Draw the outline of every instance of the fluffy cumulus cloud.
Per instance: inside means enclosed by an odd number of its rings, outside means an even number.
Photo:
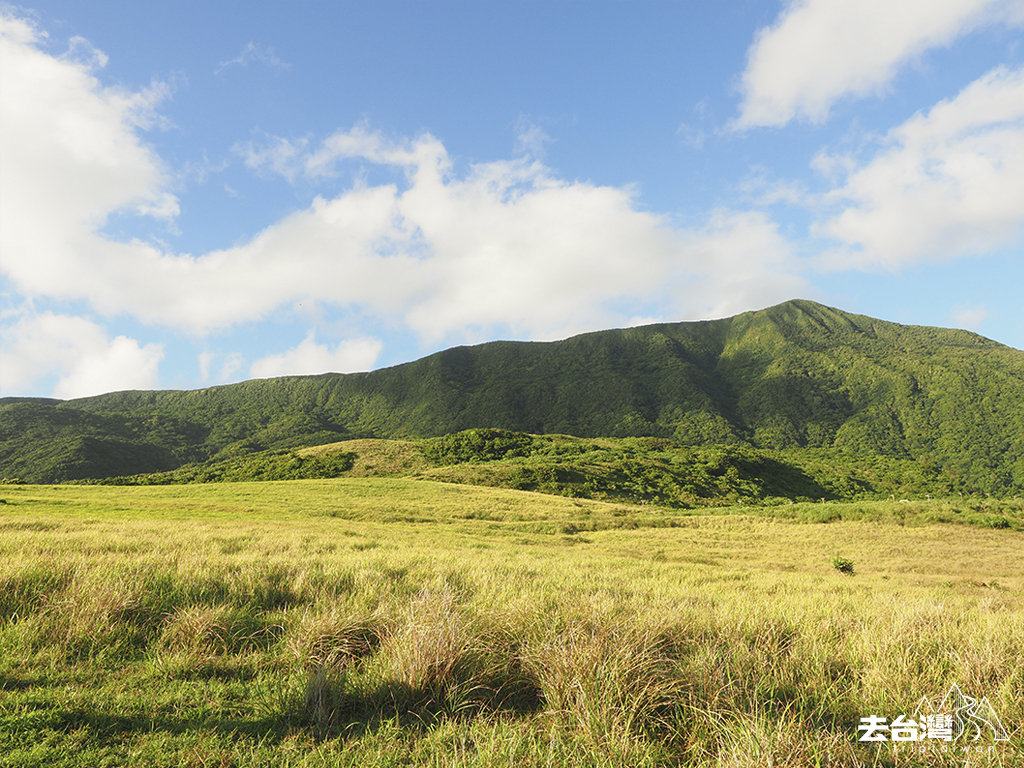
[[[95,76],[106,57],[79,41],[72,56],[53,56],[42,50],[40,33],[29,24],[8,16],[3,19],[0,206],[2,271],[24,301],[85,301],[99,316],[123,316],[199,336],[267,318],[279,308],[306,302],[411,332],[429,344],[483,340],[497,334],[544,340],[631,321],[639,312],[652,319],[695,319],[773,303],[807,291],[802,268],[772,222],[760,214],[720,210],[702,227],[682,229],[662,215],[640,209],[634,189],[559,179],[531,151],[511,159],[479,164],[458,175],[442,142],[429,134],[394,141],[363,127],[339,131],[321,141],[268,137],[235,149],[250,169],[312,183],[342,174],[346,163],[379,166],[395,180],[389,184],[356,183],[332,198],[321,197],[234,247],[197,255],[172,253],[159,244],[115,239],[104,232],[105,223],[115,212],[173,219],[179,208],[162,161],[140,136],[158,121],[156,108],[169,92],[158,84],[134,93],[106,87]],[[331,348],[309,337],[290,352],[256,361],[250,371],[256,376],[371,367],[381,352],[380,342],[359,338]],[[133,356],[143,380],[156,370],[157,349],[125,339],[66,347],[93,350],[110,371]],[[59,393],[84,391],[92,387],[83,357],[69,350]],[[210,377],[216,360],[202,357],[199,368]],[[137,376],[112,384],[136,386]]]
[[[37,32],[23,22],[7,19],[4,40],[4,120],[3,269],[23,296],[87,300],[100,314],[128,316],[201,334],[262,318],[284,304],[307,299],[405,323],[424,339],[475,338],[496,328],[533,338],[552,337],[625,319],[610,307],[662,299],[676,317],[695,304],[690,289],[701,286],[700,305],[715,305],[714,291],[731,281],[738,265],[731,256],[718,277],[707,253],[724,253],[715,242],[766,237],[767,252],[775,253],[779,240],[773,229],[744,215],[721,216],[711,228],[691,232],[673,228],[664,217],[638,209],[633,190],[557,179],[542,163],[527,156],[478,165],[456,177],[444,145],[432,135],[394,142],[366,129],[341,130],[314,146],[267,136],[265,144],[237,148],[251,169],[311,179],[335,176],[341,162],[352,160],[397,169],[400,182],[375,186],[357,185],[330,199],[316,197],[310,206],[266,227],[256,237],[235,247],[196,256],[170,253],[152,243],[118,241],[103,235],[102,224],[115,210],[173,217],[177,209],[159,159],[139,138],[140,115],[152,113],[156,92],[129,94],[104,88],[82,64],[50,56],[39,48]],[[786,270],[795,264],[775,261],[770,280],[761,283],[762,304],[787,297],[799,280]],[[764,271],[757,247],[745,250],[747,272]]]
[[[804,0],[793,0],[773,25],[760,31],[749,51],[747,67],[741,79],[742,111],[732,127],[739,129],[767,126],[780,127],[795,119],[823,123],[834,103],[845,96],[861,97],[883,91],[902,66],[930,48],[948,45],[959,37],[983,25],[994,22],[1024,23],[1024,4],[1016,0]]]
[[[252,169],[314,179],[336,175],[339,163],[352,159],[398,169],[404,183],[355,187],[332,199],[317,197],[310,207],[268,227],[250,242],[184,263],[175,279],[195,281],[193,288],[153,297],[129,310],[161,322],[194,324],[197,331],[238,322],[298,298],[352,306],[381,317],[396,318],[432,343],[450,336],[476,340],[497,329],[531,338],[552,338],[624,319],[610,308],[639,301],[671,304],[673,317],[724,298],[725,286],[739,274],[760,274],[767,279],[755,282],[765,303],[788,296],[802,281],[794,275],[800,265],[781,256],[781,238],[765,221],[742,214],[720,213],[709,227],[692,231],[673,228],[665,217],[639,210],[632,189],[559,180],[541,163],[528,157],[480,164],[457,177],[444,145],[432,135],[396,142],[361,128],[337,132],[314,147],[268,136],[266,146],[247,146],[246,161]],[[717,243],[749,240],[742,269]],[[205,306],[203,297],[214,292],[220,299]],[[187,308],[177,303],[188,296]]]
[[[146,253],[145,246],[110,242],[99,233],[110,215],[120,210],[170,219],[178,213],[178,200],[167,191],[169,179],[158,156],[141,141],[137,131],[155,123],[154,107],[167,95],[167,88],[159,83],[136,93],[102,86],[91,71],[106,60],[98,53],[53,57],[39,48],[40,34],[28,22],[0,14],[0,164],[4,168],[0,178],[0,248],[3,271],[25,295],[76,296],[101,289],[106,269]],[[82,51],[82,42],[68,52]]]
[[[247,147],[246,162],[255,169],[312,179],[336,175],[339,163],[353,159],[398,169],[404,183],[355,187],[332,199],[316,198],[311,206],[265,229],[252,241],[184,264],[179,277],[195,280],[192,298],[215,290],[221,301],[204,309],[197,300],[186,309],[155,296],[132,312],[163,312],[153,320],[222,326],[299,298],[358,307],[360,311],[402,322],[426,340],[483,338],[498,329],[528,338],[552,338],[626,319],[615,307],[662,302],[674,317],[723,301],[739,275],[760,275],[747,286],[767,303],[790,296],[803,283],[775,228],[761,218],[726,212],[699,231],[676,229],[662,216],[639,210],[632,190],[557,179],[542,163],[527,157],[476,165],[464,176],[456,176],[444,145],[432,135],[396,142],[361,128],[337,132],[312,148],[269,136],[266,147]],[[722,244],[736,242],[750,245],[736,254]]]
[[[151,389],[158,385],[159,366],[164,354],[161,346],[156,344],[141,345],[135,340],[122,335],[111,339],[102,327],[84,318],[46,312],[24,318],[4,329],[4,342],[0,349],[0,394],[15,394],[42,377],[54,376],[58,379],[53,391],[54,397],[65,398],[83,397],[119,389]]]
[[[928,259],[941,259],[988,252],[1019,241],[1024,225],[1024,71],[998,68],[971,84],[958,95],[890,130],[877,154],[862,164],[851,158],[820,156],[818,167],[845,173],[843,184],[827,195],[825,202],[839,210],[819,224],[817,233],[844,243],[827,257],[836,266],[895,267]]]
[[[298,346],[282,354],[266,356],[252,364],[251,371],[253,377],[262,378],[289,375],[305,375],[332,372],[345,372],[362,371],[371,369],[379,356],[383,345],[379,340],[368,338],[351,339],[342,342],[332,349],[326,345],[316,343],[315,334],[311,332]]]

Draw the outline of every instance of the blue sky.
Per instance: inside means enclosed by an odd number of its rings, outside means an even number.
[[[969,329],[1021,350],[1024,344],[1024,0],[810,0],[795,2],[468,2],[52,2],[0,6],[0,394],[69,398],[122,389],[196,388],[265,376],[365,370],[398,364],[450,346],[499,339],[549,340],[602,328],[722,317],[800,297],[895,322]]]

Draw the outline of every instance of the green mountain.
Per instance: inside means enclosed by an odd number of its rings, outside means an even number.
[[[799,300],[717,321],[664,324],[591,333],[552,343],[498,342],[450,349],[407,364],[368,373],[277,378],[192,391],[127,391],[68,401],[16,398],[0,399],[0,475],[32,482],[50,482],[171,470],[189,463],[234,458],[259,451],[310,446],[357,438],[423,438],[486,427],[527,433],[603,437],[649,436],[669,439],[673,445],[745,444],[756,449],[807,449],[837,457],[881,457],[914,463],[955,489],[1002,494],[1024,491],[1024,353],[965,331],[898,325]]]

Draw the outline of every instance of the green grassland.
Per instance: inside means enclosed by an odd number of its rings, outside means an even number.
[[[955,489],[935,467],[919,461],[882,456],[846,455],[823,449],[765,450],[743,445],[682,446],[666,438],[579,438],[562,435],[535,435],[496,429],[474,429],[426,440],[357,439],[300,449],[264,451],[184,466],[171,471],[89,481],[119,485],[154,485],[234,481],[316,479],[343,477],[396,477],[532,491],[575,498],[683,509],[738,505],[773,507],[803,501],[840,501],[897,500],[950,496]],[[999,515],[990,498],[982,502],[961,502],[946,519],[999,527],[1024,528],[1020,520]]]
[[[121,486],[0,486],[0,766],[735,766],[1012,766],[1024,763],[1024,568],[1021,501],[954,498],[685,508],[446,482],[427,475],[488,465],[484,462],[444,464],[445,443],[433,454],[392,442],[352,451],[343,479]],[[955,682],[968,695],[987,696],[1012,738],[983,751],[920,754],[856,741],[858,717],[911,715],[921,696],[939,697]],[[529,461],[506,453],[495,462]]]

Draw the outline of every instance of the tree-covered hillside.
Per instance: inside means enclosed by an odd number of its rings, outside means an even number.
[[[904,326],[835,310],[809,301],[795,301],[717,321],[665,324],[593,333],[551,343],[497,342],[446,350],[414,362],[369,373],[279,378],[193,391],[120,392],[72,401],[0,400],[0,475],[38,482],[133,474],[265,450],[309,446],[358,437],[432,437],[478,427],[585,437],[655,436],[686,446],[741,443],[768,449],[803,448],[913,460],[960,488],[997,494],[1024,491],[1024,353],[964,331]]]

